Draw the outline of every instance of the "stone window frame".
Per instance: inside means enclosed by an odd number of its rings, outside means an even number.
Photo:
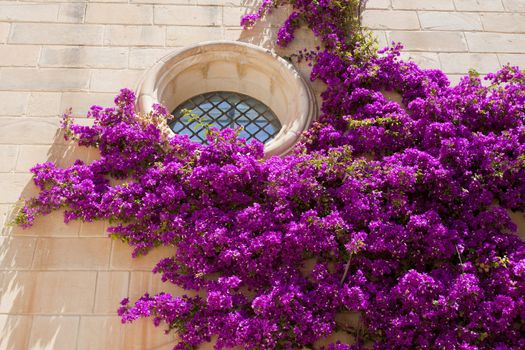
[[[308,129],[317,116],[318,110],[316,98],[309,84],[295,68],[292,64],[271,51],[252,44],[235,41],[213,41],[200,43],[168,54],[145,72],[137,87],[137,107],[140,112],[149,113],[154,103],[161,103],[171,111],[188,99],[200,94],[216,91],[231,91],[250,96],[267,105],[279,119],[282,127],[275,137],[265,144],[265,156],[286,155],[298,141],[302,132]]]

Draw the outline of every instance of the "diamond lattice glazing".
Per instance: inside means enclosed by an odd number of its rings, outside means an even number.
[[[175,133],[189,135],[192,140],[206,144],[206,131],[208,127],[213,127],[221,130],[227,128],[242,128],[239,136],[248,140],[255,139],[264,143],[272,139],[281,130],[281,124],[275,114],[263,103],[249,96],[232,92],[217,91],[199,95],[191,98],[180,105],[172,112],[174,119],[169,125]]]

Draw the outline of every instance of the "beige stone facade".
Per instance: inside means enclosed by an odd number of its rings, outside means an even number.
[[[208,40],[239,40],[271,48],[277,26],[286,16],[278,12],[249,31],[242,31],[238,24],[241,15],[254,9],[257,4],[251,0],[83,0],[66,1],[42,0],[38,1],[0,1],[0,226],[9,221],[13,206],[20,196],[27,197],[35,193],[28,170],[35,163],[51,160],[66,165],[79,158],[89,161],[97,156],[95,152],[85,150],[64,142],[57,132],[60,113],[72,106],[76,115],[82,116],[91,104],[109,105],[120,87],[135,87],[144,71],[162,57],[181,47]],[[0,238],[0,349],[169,349],[172,339],[145,321],[123,327],[116,316],[116,309],[121,298],[129,296],[132,300],[146,291],[174,290],[149,272],[156,261],[170,252],[161,249],[144,258],[131,260],[129,248],[105,236],[105,223],[63,223],[59,212],[42,219],[29,231],[9,226],[3,227]],[[369,0],[363,14],[364,24],[374,30],[380,43],[403,41],[408,56],[427,68],[442,68],[455,81],[471,67],[483,74],[510,63],[525,67],[525,0]],[[278,51],[285,55],[315,42],[306,30],[301,30],[291,49]],[[322,87],[317,83],[313,86],[318,91]]]

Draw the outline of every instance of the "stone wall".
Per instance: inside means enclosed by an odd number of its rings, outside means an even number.
[[[508,63],[525,67],[525,0],[369,0],[363,16],[364,24],[375,31],[380,43],[401,42],[405,45],[406,55],[426,68],[439,68],[449,75],[452,82],[457,82],[462,75],[472,68],[482,74],[492,72]]]
[[[44,0],[39,1],[1,1],[0,9],[0,225],[7,223],[19,196],[27,197],[35,193],[28,170],[35,163],[50,160],[66,165],[79,158],[89,161],[98,155],[64,142],[58,132],[59,116],[67,107],[73,107],[75,115],[82,116],[91,104],[109,105],[120,87],[134,87],[141,74],[159,58],[177,48],[205,40],[228,39],[250,42],[271,48],[277,26],[286,17],[279,12],[250,31],[242,31],[238,25],[240,15],[254,9],[254,2],[241,0],[134,0],[62,1]],[[114,313],[120,299],[128,295],[132,300],[145,291],[171,290],[149,272],[159,257],[169,254],[168,250],[160,250],[145,258],[131,260],[129,248],[106,237],[103,223],[63,223],[59,212],[42,219],[29,231],[5,225],[0,236],[0,349],[169,349],[171,340],[145,322],[122,326]],[[525,0],[369,0],[363,16],[365,24],[375,31],[380,43],[404,41],[407,55],[424,66],[444,69],[454,82],[471,67],[485,74],[508,62],[525,67]],[[298,33],[299,40],[289,49],[280,51],[283,55],[316,42],[304,29]]]

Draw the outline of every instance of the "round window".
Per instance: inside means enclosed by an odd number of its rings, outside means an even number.
[[[174,133],[188,134],[192,140],[203,142],[205,138],[205,125],[209,125],[221,129],[228,127],[243,127],[239,135],[249,140],[256,139],[264,143],[265,156],[287,154],[316,117],[318,109],[315,96],[306,82],[292,64],[270,51],[247,43],[224,41],[203,43],[174,52],[164,57],[146,72],[137,87],[137,107],[142,112],[148,113],[155,103],[161,103],[173,112],[174,118],[170,126]]]
[[[240,128],[239,136],[248,140],[255,139],[263,143],[272,139],[282,128],[281,123],[271,109],[261,102],[249,96],[233,92],[218,91],[195,96],[179,105],[172,113],[174,117],[170,124],[170,128],[176,133],[188,135],[194,141],[206,143],[206,130],[211,127],[221,130],[227,128]]]

